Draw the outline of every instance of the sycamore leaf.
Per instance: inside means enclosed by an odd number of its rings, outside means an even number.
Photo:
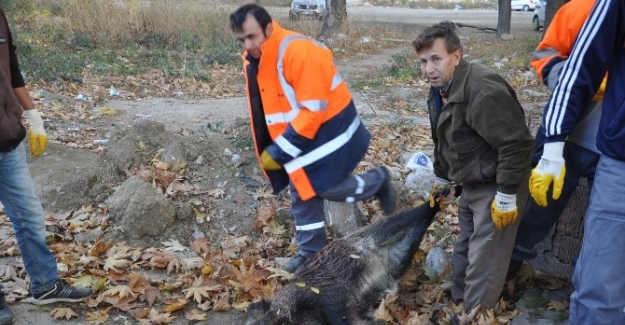
[[[273,273],[272,275],[267,278],[270,279],[276,277],[282,277],[287,280],[289,280],[293,278],[294,276],[294,274],[288,272],[280,268],[269,267],[265,268],[269,271]]]
[[[91,275],[85,275],[87,274],[83,275],[82,275],[77,278],[72,278],[72,285],[79,287],[93,287],[93,286],[98,279],[98,278],[95,277]]]
[[[53,309],[50,314],[52,315],[55,320],[57,319],[64,318],[67,320],[78,316],[71,308],[63,307],[59,307]]]
[[[172,239],[168,240],[170,241],[166,241],[162,242],[165,247],[165,250],[171,252],[184,252],[187,248],[181,244],[178,240]]]
[[[14,276],[17,276],[17,272],[15,266],[8,264],[3,264],[5,265],[0,265],[0,277],[3,278],[10,278]]]
[[[201,312],[196,309],[193,309],[185,313],[185,318],[188,320],[198,320],[196,321],[206,320],[206,314]]]
[[[119,285],[117,286],[113,286],[111,287],[107,290],[103,292],[103,295],[108,296],[112,296],[117,295],[121,298],[124,298],[128,296],[136,297],[136,293],[132,291],[132,289],[127,285]]]
[[[282,225],[281,225],[274,219],[272,219],[268,222],[267,222],[265,227],[263,228],[263,232],[268,233],[279,235],[283,234],[286,232],[286,228]]]
[[[223,253],[227,256],[231,258],[236,258],[238,254],[243,247],[247,246],[249,239],[250,238],[246,236],[238,237],[234,237],[232,236],[221,242],[222,250],[223,248]]]
[[[92,324],[99,325],[105,323],[109,318],[109,312],[112,307],[110,307],[103,310],[97,310],[93,312],[86,312],[86,321]]]
[[[155,309],[153,307],[149,312],[147,316],[147,319],[143,319],[139,320],[139,323],[143,325],[149,325],[168,324],[174,321],[176,317],[171,315],[170,313],[161,313]]]
[[[130,266],[133,263],[125,258],[129,258],[129,255],[127,252],[123,251],[117,251],[112,254],[105,260],[104,269],[106,271],[111,270],[115,272],[120,273],[121,272],[120,268],[125,268]]]
[[[174,301],[165,303],[167,306],[163,308],[163,311],[171,313],[182,309],[185,308],[186,304],[187,304],[187,300],[183,299],[178,299]]]
[[[203,297],[205,298],[209,298],[209,294],[206,286],[201,286],[203,287],[193,287],[183,290],[183,293],[186,292],[185,298],[188,299],[191,297],[199,304],[203,303],[202,302]]]

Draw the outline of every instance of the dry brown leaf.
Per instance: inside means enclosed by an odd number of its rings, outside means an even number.
[[[97,310],[93,312],[86,312],[86,321],[91,324],[99,325],[105,323],[109,318],[109,312],[111,308],[112,307],[110,307],[103,310]]]
[[[279,224],[275,219],[273,219],[269,221],[263,229],[263,232],[277,235],[281,235],[285,233],[287,231],[285,227],[284,226]]]
[[[183,309],[186,305],[187,304],[187,300],[183,299],[177,299],[177,300],[166,302],[166,307],[163,308],[163,311],[170,313]]]
[[[198,320],[196,321],[206,320],[206,314],[196,309],[193,309],[185,313],[185,318],[188,320]]]
[[[104,242],[104,241],[99,240],[95,242],[94,246],[90,249],[89,254],[91,256],[100,256],[106,252],[113,243],[113,241],[108,241]]]
[[[174,321],[176,317],[171,315],[170,313],[160,313],[160,312],[153,308],[148,312],[147,319],[141,319],[140,318],[139,323],[143,325],[151,325],[168,324]]]
[[[117,286],[113,286],[111,287],[107,290],[102,293],[106,296],[119,296],[120,298],[124,298],[129,296],[136,297],[136,293],[127,285],[119,285]]]
[[[227,256],[231,258],[236,258],[241,249],[247,245],[249,241],[249,237],[246,236],[238,237],[231,236],[225,240],[221,242],[223,253]]]
[[[67,320],[76,317],[77,319],[78,315],[70,308],[64,307],[57,307],[59,308],[54,308],[50,313],[56,321],[56,319],[64,318]]]

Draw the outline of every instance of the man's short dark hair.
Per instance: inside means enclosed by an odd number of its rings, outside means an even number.
[[[256,4],[247,4],[240,7],[234,12],[230,16],[230,24],[231,28],[234,32],[238,32],[242,30],[243,26],[248,14],[250,14],[256,19],[263,31],[265,31],[267,25],[271,23],[272,19],[268,12],[262,7]]]
[[[452,21],[443,21],[441,22],[426,28],[412,43],[417,53],[418,52],[432,47],[436,39],[441,38],[445,38],[445,46],[448,53],[450,53],[462,48],[459,37],[457,33],[456,26]]]

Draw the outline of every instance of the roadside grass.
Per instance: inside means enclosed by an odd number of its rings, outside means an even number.
[[[19,2],[1,0],[8,15],[18,50],[21,66],[29,82],[37,81],[50,82],[55,81],[78,82],[89,76],[118,77],[152,74],[156,69],[164,79],[190,78],[196,80],[210,82],[214,78],[210,72],[213,66],[240,66],[241,47],[235,39],[229,27],[229,14],[235,7],[248,1],[222,0],[217,3],[205,0],[188,0],[176,1],[158,0],[146,1],[136,0],[114,1],[80,0],[26,0]],[[369,35],[395,37],[394,33],[380,28],[356,27],[347,24],[344,30],[323,42],[340,58],[377,52],[384,44]],[[321,22],[313,20],[290,21],[281,18],[281,23],[286,27],[314,37],[320,31]],[[261,0],[261,4],[269,6],[289,6],[290,0]]]

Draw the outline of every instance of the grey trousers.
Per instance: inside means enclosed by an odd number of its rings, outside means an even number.
[[[504,285],[507,271],[514,245],[517,231],[528,195],[528,183],[527,178],[521,184],[517,193],[517,207],[519,211],[519,216],[514,223],[508,225],[501,230],[497,230],[491,218],[491,204],[497,191],[497,184],[493,182],[464,186],[459,205],[459,211],[458,215],[460,230],[453,252],[454,281],[451,291],[452,299],[456,301],[464,300],[464,308],[468,312],[479,304],[482,308],[493,308],[498,301]]]
[[[335,186],[329,189],[306,201],[302,201],[292,183],[289,185],[292,203],[291,208],[295,219],[296,231],[296,242],[298,246],[298,254],[307,257],[315,253],[325,246],[326,242],[325,220],[324,207],[324,199],[332,201],[353,202],[370,198],[375,196],[386,180],[385,174],[381,166],[358,175],[351,175]]]

